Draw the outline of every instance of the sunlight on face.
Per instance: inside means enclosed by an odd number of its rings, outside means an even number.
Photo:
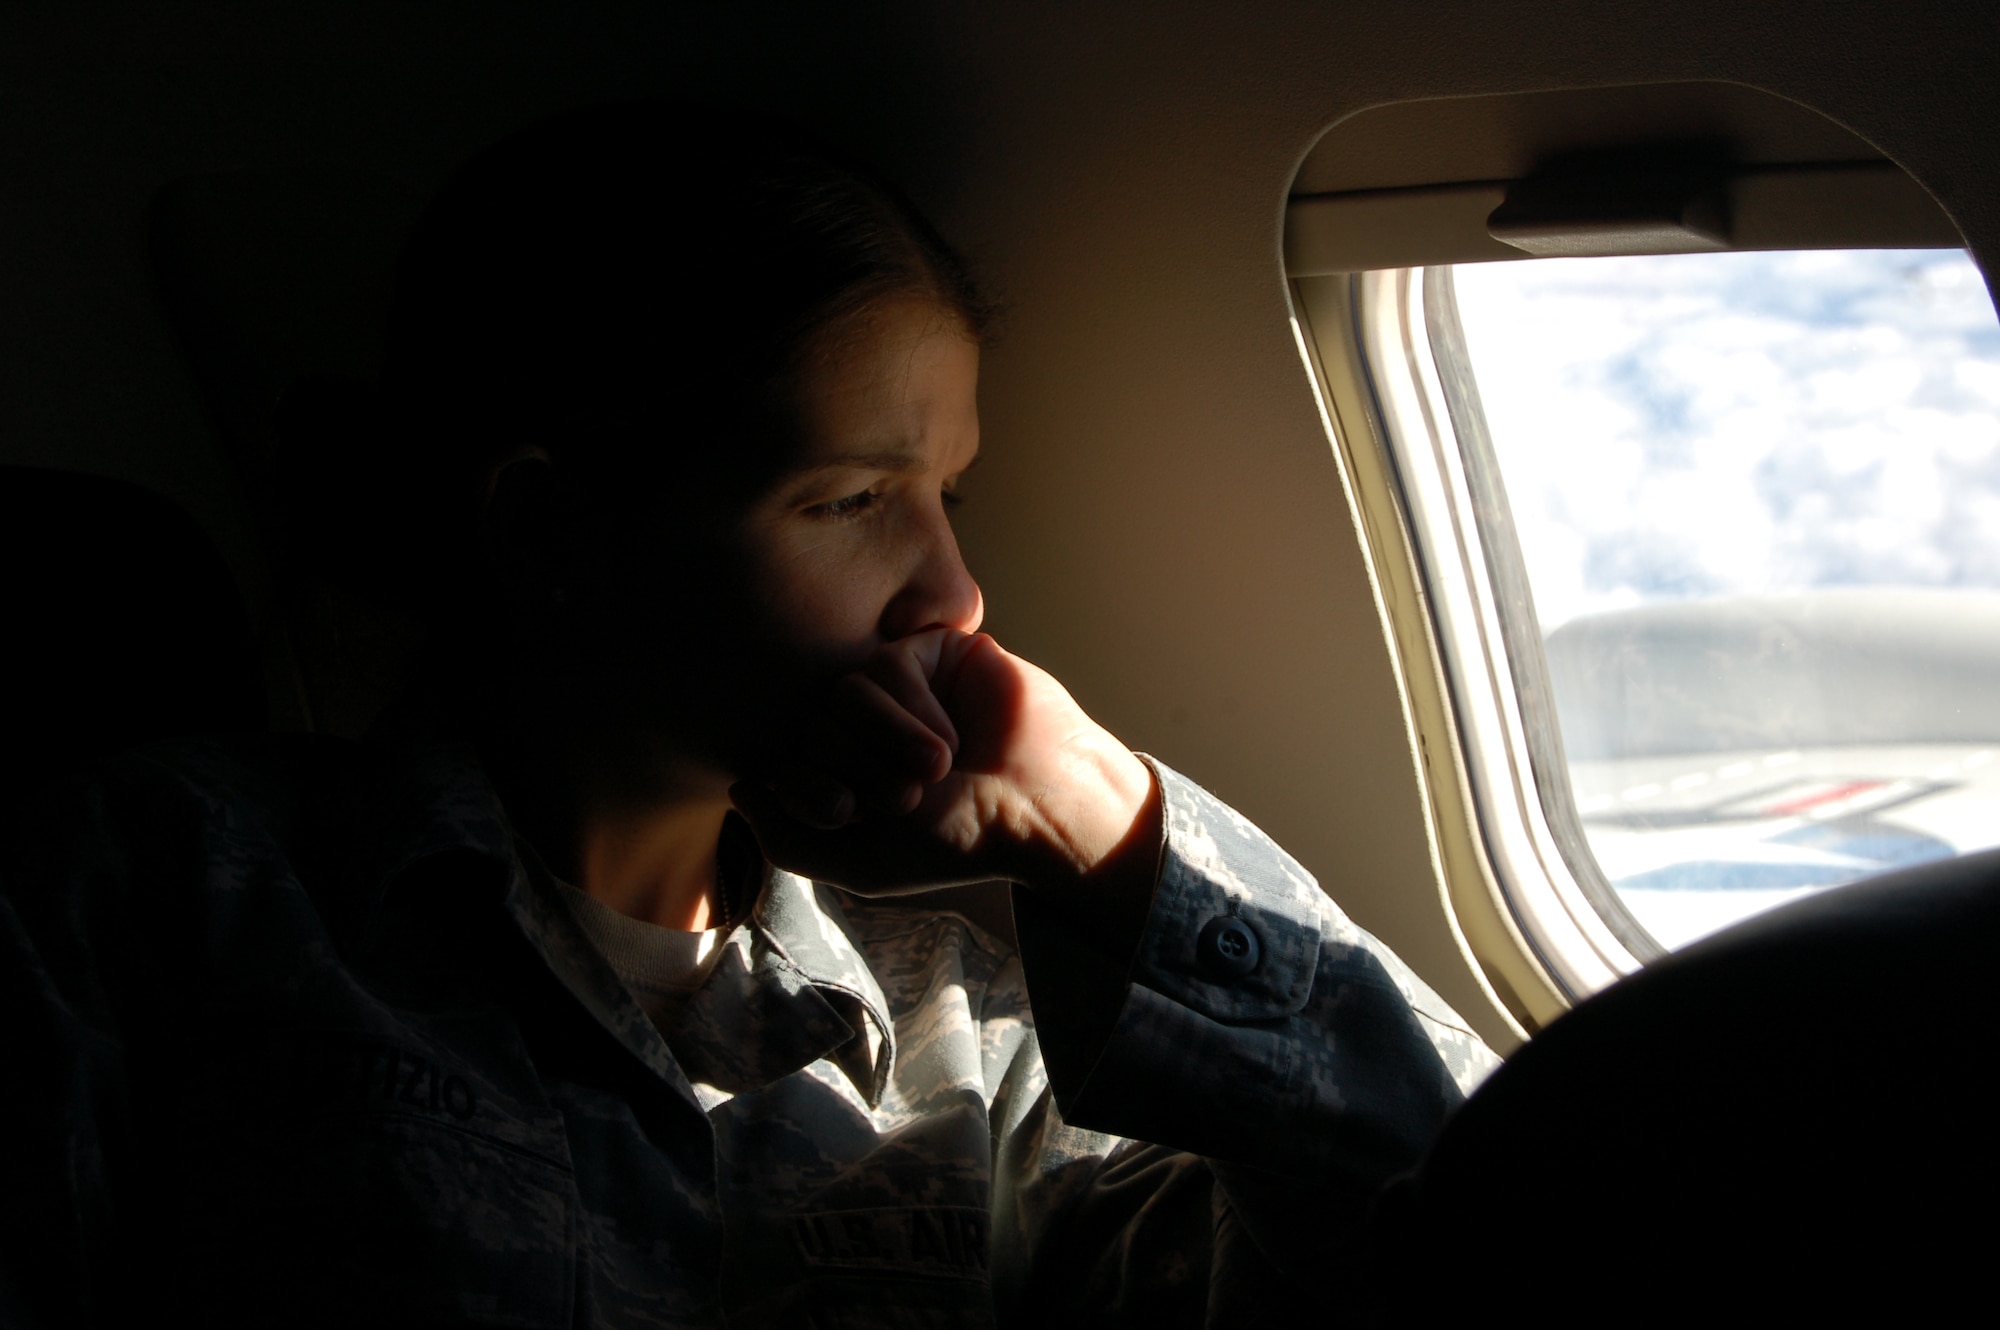
[[[769,630],[768,642],[814,672],[851,669],[880,644],[938,624],[972,632],[984,616],[981,595],[960,557],[948,515],[958,479],[978,455],[976,396],[979,350],[955,318],[924,298],[904,297],[874,305],[826,336],[802,373],[797,393],[804,435],[796,462],[751,506],[739,530],[749,567],[749,587]]]
[[[754,774],[798,717],[838,677],[860,666],[878,646],[932,626],[975,631],[984,616],[981,592],[962,562],[949,518],[957,481],[978,455],[977,385],[979,348],[957,318],[927,298],[904,296],[882,300],[819,335],[798,375],[791,395],[799,432],[788,463],[710,538],[715,597],[683,614],[646,591],[654,615],[664,614],[655,639],[663,651],[634,683],[666,710],[662,742],[703,766],[738,778]]]

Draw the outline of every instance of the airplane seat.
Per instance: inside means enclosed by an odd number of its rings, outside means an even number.
[[[314,731],[349,738],[365,736],[407,686],[423,649],[423,581],[418,571],[428,554],[417,544],[435,525],[413,506],[418,496],[408,486],[411,463],[396,454],[396,435],[383,426],[374,387],[362,380],[331,376],[301,376],[280,396],[270,422],[279,601]]]
[[[1385,1239],[1405,1263],[1397,1280],[1401,1325],[1463,1324],[1469,1307],[1511,1303],[1555,1321],[1690,1325],[1757,1320],[1922,1323],[1980,1303],[1993,1228],[1988,1208],[2000,1177],[2000,1132],[1987,1083],[2000,1035],[2000,995],[1992,965],[2000,949],[2000,850],[1920,866],[1800,900],[1684,949],[1584,1002],[1531,1039],[1453,1116],[1413,1180],[1383,1199]]]
[[[137,743],[192,734],[259,730],[266,720],[263,677],[249,619],[233,578],[206,533],[174,503],[138,485],[102,477],[19,466],[0,466],[0,559],[10,574],[5,702],[0,717],[0,816],[18,817],[37,793],[89,762]]]
[[[402,686],[419,636],[391,604],[404,551],[394,541],[402,515],[390,510],[407,467],[375,420],[369,380],[379,362],[395,258],[433,183],[320,164],[206,172],[169,181],[154,197],[147,221],[150,259],[165,313],[208,409],[276,583],[269,612],[271,650],[285,657],[295,687],[284,695],[277,727],[354,738],[366,733]]]

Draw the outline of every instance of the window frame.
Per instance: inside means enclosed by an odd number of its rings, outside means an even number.
[[[1539,644],[1509,633],[1500,597],[1533,618],[1524,576],[1503,561],[1497,569],[1480,506],[1505,523],[1504,495],[1487,451],[1462,445],[1483,443],[1483,420],[1461,391],[1455,404],[1437,365],[1430,324],[1438,269],[1401,268],[1292,280],[1294,315],[1321,393],[1349,489],[1379,520],[1360,523],[1394,638],[1425,780],[1446,899],[1468,948],[1505,1006],[1525,1025],[1537,1026],[1661,953],[1636,925],[1615,929],[1592,897],[1611,895],[1582,847],[1594,881],[1579,874],[1558,833],[1581,837],[1574,814],[1551,820],[1546,804],[1556,796],[1538,781],[1528,721],[1517,682],[1527,679],[1530,697],[1548,697]],[[1347,352],[1343,382],[1328,373],[1329,352]],[[1483,476],[1468,474],[1467,453],[1489,459]],[[1562,800],[1567,800],[1566,768],[1559,765]]]
[[[1462,473],[1465,509],[1454,515],[1455,532],[1474,531],[1488,577],[1487,600],[1480,606],[1503,649],[1489,665],[1502,696],[1507,728],[1504,762],[1515,782],[1525,779],[1533,790],[1522,802],[1540,813],[1530,821],[1539,863],[1547,867],[1552,847],[1568,877],[1551,868],[1551,887],[1564,911],[1573,914],[1581,906],[1616,939],[1616,948],[1603,957],[1625,974],[1668,953],[1635,917],[1603,872],[1590,843],[1571,787],[1570,768],[1555,704],[1555,695],[1529,575],[1476,385],[1476,376],[1458,313],[1452,265],[1423,268],[1420,319],[1430,355],[1424,369],[1436,378],[1451,427],[1451,445],[1445,452]],[[1554,923],[1543,908],[1530,932],[1545,931]],[[1437,366],[1440,359],[1458,366],[1458,373],[1444,375]],[[1585,930],[1594,946],[1604,945],[1594,926]]]
[[[1463,343],[1444,275],[1423,267],[1572,254],[1963,246],[1958,227],[1916,177],[1813,107],[1748,84],[1690,81],[1384,102],[1333,125],[1304,156],[1285,207],[1282,252],[1295,337],[1322,415],[1395,672],[1427,821],[1437,889],[1464,955],[1497,1006],[1528,1031],[1664,952],[1606,883],[1574,808],[1537,621],[1528,615],[1527,581],[1475,393],[1437,369]],[[1517,195],[1539,226],[1504,240],[1492,221]],[[1406,452],[1426,460],[1421,477],[1401,474],[1392,437],[1413,440]],[[1450,535],[1428,554],[1422,519]]]
[[[1464,947],[1496,998],[1518,1022],[1532,1029],[1611,983],[1668,954],[1607,880],[1588,839],[1573,795],[1540,624],[1458,316],[1451,266],[1430,266],[1291,277],[1293,325],[1322,410],[1394,654],[1424,792],[1441,892]]]
[[[1423,788],[1435,875],[1460,945],[1498,1005],[1524,1035],[1562,1014],[1580,998],[1638,966],[1636,957],[1622,967],[1603,955],[1610,930],[1593,939],[1572,923],[1554,948],[1535,941],[1536,919],[1522,916],[1501,878],[1475,794],[1475,782],[1494,779],[1492,768],[1476,774],[1466,740],[1466,705],[1472,704],[1492,736],[1505,730],[1497,684],[1455,690],[1412,514],[1411,496],[1390,452],[1391,430],[1413,420],[1423,429],[1429,456],[1455,452],[1456,440],[1427,337],[1400,321],[1415,306],[1408,297],[1417,269],[1294,277],[1289,284],[1294,334],[1316,396],[1390,646]],[[1474,590],[1487,581],[1481,562],[1465,560],[1455,585],[1463,594],[1456,625],[1478,637],[1478,620],[1464,617]],[[1402,287],[1403,300],[1367,302],[1362,289],[1369,283]],[[1543,870],[1540,898],[1568,918],[1556,885]],[[1393,352],[1386,367],[1370,359],[1385,346]],[[1449,478],[1438,473],[1437,491],[1450,491]]]

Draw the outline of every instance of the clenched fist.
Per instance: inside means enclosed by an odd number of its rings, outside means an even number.
[[[1159,797],[1148,767],[1086,714],[1051,675],[1002,648],[987,634],[935,628],[880,646],[863,667],[840,679],[799,728],[775,770],[762,780],[740,782],[730,792],[770,860],[780,867],[863,894],[885,894],[994,879],[1010,879],[1060,902],[1110,946],[1134,935],[1152,891],[1159,844]]]

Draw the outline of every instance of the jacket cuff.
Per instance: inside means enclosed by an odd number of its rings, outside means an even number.
[[[1162,791],[1165,837],[1159,882],[1132,968],[1131,981],[1216,1020],[1231,1023],[1274,1020],[1300,1012],[1309,998],[1328,914],[1326,900],[1311,875],[1247,819],[1162,763],[1147,757]]]
[[[1123,1042],[1157,1043],[1161,1016],[1178,1008],[1197,1026],[1271,1023],[1302,1011],[1311,994],[1330,905],[1308,873],[1248,820],[1167,766],[1141,753],[1155,774],[1163,801],[1163,842],[1154,897],[1136,946],[1116,959],[1089,945],[1052,904],[1017,887],[1013,893],[1016,929],[1044,1059],[1058,1103],[1066,1115],[1082,1104],[1092,1073]]]

